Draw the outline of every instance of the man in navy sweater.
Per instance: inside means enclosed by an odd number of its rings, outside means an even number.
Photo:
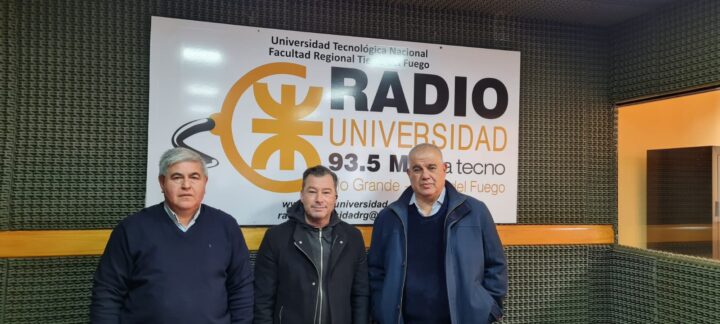
[[[506,293],[508,284],[506,261],[501,243],[490,213],[484,203],[458,192],[449,182],[445,181],[446,169],[440,149],[431,144],[419,144],[410,151],[408,174],[411,185],[398,200],[380,212],[375,221],[368,258],[372,318],[380,324],[472,324],[487,323],[502,319],[502,303]]]
[[[120,222],[111,235],[94,277],[90,315],[92,323],[251,323],[253,307],[253,278],[249,260],[249,252],[235,219],[220,210],[202,204],[208,177],[203,158],[191,149],[173,148],[161,156],[159,181],[164,195],[164,202],[144,209]]]

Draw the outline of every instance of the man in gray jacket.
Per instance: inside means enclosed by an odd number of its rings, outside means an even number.
[[[255,294],[254,323],[312,323],[316,324],[345,323],[367,323],[369,310],[369,290],[366,257],[364,241],[359,230],[339,219],[334,209],[337,196],[337,176],[330,170],[322,166],[308,168],[303,174],[303,182],[299,200],[288,209],[288,221],[268,230],[259,249],[255,265]]]

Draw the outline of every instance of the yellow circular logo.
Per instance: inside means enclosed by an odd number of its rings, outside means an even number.
[[[281,193],[299,192],[301,188],[302,179],[288,180],[276,180],[265,177],[256,171],[266,169],[269,157],[275,152],[279,152],[280,170],[294,170],[294,160],[295,152],[299,152],[308,166],[320,165],[320,158],[315,148],[301,136],[322,136],[322,122],[301,120],[317,109],[322,97],[323,88],[319,87],[310,87],[304,100],[300,103],[295,102],[296,89],[294,85],[282,84],[280,101],[273,99],[268,90],[268,85],[259,81],[267,77],[280,74],[296,76],[305,80],[306,74],[306,66],[285,62],[265,64],[252,70],[240,78],[230,89],[225,98],[220,112],[209,117],[216,123],[211,132],[220,137],[223,150],[235,169],[253,184],[265,190]],[[272,118],[266,119],[257,118],[252,120],[252,133],[273,134],[260,144],[253,154],[250,165],[243,159],[236,147],[232,131],[232,117],[239,100],[251,86],[255,100],[260,108]]]

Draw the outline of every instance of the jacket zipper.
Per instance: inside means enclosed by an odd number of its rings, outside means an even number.
[[[447,221],[449,217],[446,217],[444,221],[444,235],[447,236],[447,228],[448,230],[447,224],[448,226]],[[452,210],[448,210],[447,215],[448,216],[450,216],[459,205],[456,205]],[[454,221],[449,225],[451,226],[458,222],[460,219]],[[447,237],[445,237],[445,242],[447,245]]]
[[[294,242],[294,244],[298,250],[300,250],[311,263],[316,270],[317,273],[318,269],[318,268],[316,264],[312,260],[308,254],[296,243],[298,242]],[[313,319],[314,321],[316,317],[317,319],[317,302],[318,300],[316,296],[316,306],[314,310],[314,314]],[[318,278],[321,278],[321,276],[319,272],[318,274]]]
[[[407,232],[405,229],[405,225],[403,222],[401,217],[396,213],[394,214],[400,219],[400,223],[403,228],[404,249],[403,262],[404,266],[403,267],[403,277],[400,294],[400,302],[398,306],[397,313],[398,311],[397,320],[397,324],[401,324],[402,308],[404,292],[404,288],[406,279],[407,265]]]
[[[446,249],[447,251],[447,246],[449,239],[449,228],[447,222],[447,221],[449,217],[460,204],[458,204],[453,208],[448,210],[446,217],[444,221],[444,231],[443,231],[445,238],[444,236],[444,241]],[[452,315],[452,309],[451,307],[449,308],[451,320],[456,317]],[[458,219],[449,224],[452,226],[457,223],[461,219]],[[449,291],[449,287],[447,287],[447,277],[446,279],[446,291],[450,292]],[[447,259],[447,252],[446,250],[445,256]],[[445,271],[447,276],[447,268]],[[448,296],[448,301],[450,297],[451,296]]]
[[[317,324],[322,324],[322,317],[323,295],[323,275],[322,277],[323,272],[324,262],[323,263],[324,257],[324,253],[322,233],[323,231],[321,227],[318,232],[318,236],[320,247],[320,259],[319,282],[318,292],[319,298],[319,311]]]

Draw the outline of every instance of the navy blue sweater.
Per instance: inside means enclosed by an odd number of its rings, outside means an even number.
[[[114,229],[95,273],[90,312],[92,323],[252,323],[253,281],[248,249],[235,219],[220,210],[204,205],[194,225],[184,232],[177,228],[165,211],[162,203],[145,209],[126,218]]]
[[[450,315],[445,270],[445,255],[444,228],[449,198],[446,196],[440,209],[436,214],[424,218],[418,211],[416,205],[408,206],[407,231],[407,275],[405,284],[403,317],[406,324],[433,324],[450,323]]]

